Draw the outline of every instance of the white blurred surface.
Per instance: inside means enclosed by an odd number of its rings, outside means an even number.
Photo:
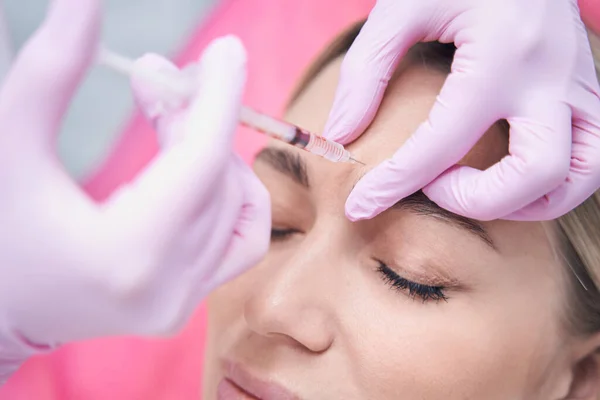
[[[74,177],[81,179],[98,165],[110,150],[121,128],[131,114],[134,107],[127,80],[109,71],[99,68],[93,68],[75,99],[59,137],[58,152],[67,169]],[[104,0],[105,12],[103,34],[103,41],[109,48],[129,56],[137,57],[149,51],[170,55],[183,47],[193,30],[218,0]],[[0,76],[4,75],[5,67],[10,54],[9,48],[18,49],[36,28],[43,18],[49,0],[1,0],[10,42],[0,40]],[[0,33],[4,25],[0,18]]]

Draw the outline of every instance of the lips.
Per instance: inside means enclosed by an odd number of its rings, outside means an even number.
[[[301,399],[282,386],[271,381],[266,380],[262,380],[253,375],[241,365],[229,362],[224,364],[225,376],[218,385],[217,394],[218,400],[299,400]]]
[[[259,400],[258,398],[248,393],[227,378],[223,378],[219,384],[217,390],[217,400]]]

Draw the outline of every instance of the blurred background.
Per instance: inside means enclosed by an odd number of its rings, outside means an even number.
[[[81,180],[90,174],[110,151],[115,140],[132,113],[133,103],[127,79],[103,68],[93,68],[75,99],[59,138],[58,151],[67,169],[76,179]],[[218,0],[105,0],[105,10],[103,40],[108,47],[129,56],[138,57],[150,51],[166,55],[175,54],[185,42],[190,33],[215,5]],[[50,0],[1,0],[0,5],[4,14],[0,24],[0,28],[8,32],[8,39],[0,44],[0,76],[4,76],[11,58],[41,22]]]
[[[94,68],[79,91],[69,112],[59,138],[58,153],[68,172],[76,179],[81,181],[93,174],[112,149],[118,136],[131,116],[134,107],[127,79],[103,68]],[[179,53],[187,38],[217,4],[219,0],[104,0],[103,41],[111,49],[131,57],[138,57],[149,51],[168,56]],[[0,0],[0,31],[6,35],[0,34],[0,79],[4,76],[12,57],[41,22],[50,0]],[[595,8],[591,5],[599,0],[579,0],[581,8]],[[600,40],[596,36],[595,43],[600,48]],[[596,29],[600,28],[600,22],[596,22]]]
[[[209,41],[224,34],[236,34],[245,42],[249,56],[248,68],[249,76],[244,102],[277,117],[281,113],[292,89],[311,61],[333,37],[350,24],[366,16],[376,0],[104,0],[103,41],[110,48],[131,57],[138,57],[149,50],[174,57],[180,65],[195,60]],[[198,399],[201,384],[205,331],[205,309],[201,307],[180,335],[166,339],[148,339],[128,337],[107,338],[68,345],[53,353],[31,358],[0,392],[1,400],[118,400],[141,399],[151,400]],[[152,130],[134,109],[127,79],[96,67],[91,72],[76,97],[59,138],[58,152],[69,172],[84,184],[84,188],[93,200],[102,201],[121,185],[131,180],[159,151]],[[50,0],[0,0],[0,81],[15,53],[41,21]],[[236,150],[248,162],[264,138],[261,134],[245,134],[237,137]],[[578,0],[590,17],[587,22],[600,33],[600,0]],[[109,158],[103,168],[96,170],[109,153]],[[600,50],[600,40],[596,37],[592,40]]]

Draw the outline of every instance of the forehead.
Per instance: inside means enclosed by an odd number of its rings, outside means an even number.
[[[427,117],[446,78],[445,74],[439,70],[420,65],[405,65],[401,63],[397,73],[390,83],[374,121],[360,138],[346,147],[361,161],[366,164],[362,171],[356,171],[357,167],[347,164],[333,164],[300,151],[299,155],[306,160],[311,178],[315,183],[314,191],[322,195],[322,204],[331,203],[343,213],[343,205],[355,182],[363,173],[393,155]],[[295,124],[316,133],[322,132],[332,105],[338,81],[342,57],[329,64],[312,80],[286,113],[286,119]],[[504,221],[495,221],[483,224],[510,259],[526,260],[534,264],[543,259],[547,262],[554,259],[546,228],[540,223],[520,223]],[[508,154],[508,135],[499,125],[495,125],[486,132],[470,152],[459,163],[479,169],[486,169]],[[269,146],[291,148],[287,145],[273,140]],[[326,173],[314,173],[326,169]]]
[[[427,117],[446,78],[445,74],[436,69],[418,65],[406,65],[400,64],[398,73],[390,83],[383,101],[373,122],[362,136],[347,147],[357,158],[371,167],[388,158],[401,146]],[[336,90],[342,58],[340,57],[329,64],[305,89],[299,98],[289,108],[286,114],[286,120],[318,134],[323,131]],[[464,157],[461,163],[479,169],[484,169],[492,165],[508,153],[507,134],[496,124],[481,139],[469,154]]]

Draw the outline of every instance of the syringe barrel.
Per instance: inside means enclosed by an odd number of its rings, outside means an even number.
[[[351,160],[351,155],[342,145],[313,134],[285,122],[273,118],[247,107],[242,107],[240,118],[242,123],[268,135],[284,141],[334,162],[347,162]],[[172,73],[163,71],[159,72],[141,70],[136,72],[142,77],[171,90],[175,96],[184,100],[192,97],[196,90],[194,79],[197,73],[197,64],[192,64],[181,71]],[[98,60],[105,65],[124,74],[131,75],[134,70],[134,61],[115,53],[103,47],[98,53]]]
[[[286,142],[291,143],[297,138],[297,130],[294,126],[279,120],[273,118],[265,114],[260,113],[249,107],[243,106],[241,109],[240,120],[243,124],[252,128],[258,131]]]
[[[344,147],[340,144],[326,139],[321,136],[311,134],[309,142],[305,147],[305,150],[329,160],[333,162],[350,162],[350,153],[344,149]]]

